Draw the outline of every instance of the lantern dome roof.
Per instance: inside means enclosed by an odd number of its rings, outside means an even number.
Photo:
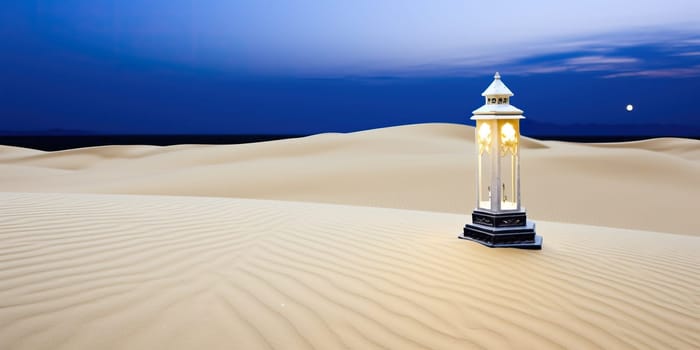
[[[511,91],[501,80],[499,72],[496,72],[494,76],[494,80],[488,87],[481,95],[484,96],[512,96],[514,95]]]
[[[524,119],[523,111],[510,104],[510,96],[514,95],[501,80],[500,74],[496,72],[494,80],[481,95],[486,97],[486,103],[479,108],[473,111],[472,120],[487,119]]]

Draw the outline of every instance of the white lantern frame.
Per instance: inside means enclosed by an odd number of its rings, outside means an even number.
[[[520,120],[525,118],[522,110],[510,105],[510,98],[514,95],[500,79],[500,74],[496,73],[493,83],[481,94],[485,97],[485,104],[473,112],[472,120],[476,120],[475,141],[477,162],[476,187],[476,208],[472,214],[472,223],[465,226],[463,235],[458,237],[479,242],[490,247],[512,247],[530,249],[541,249],[542,237],[535,235],[535,223],[527,220],[525,211],[521,203],[520,172]]]

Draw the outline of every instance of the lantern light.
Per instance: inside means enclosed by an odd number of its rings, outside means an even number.
[[[489,124],[482,124],[479,128],[478,132],[479,152],[481,155],[484,151],[488,152],[491,144],[491,129]]]
[[[514,155],[517,151],[518,137],[517,139],[516,131],[512,124],[507,122],[501,127],[501,148],[503,152],[510,152]]]

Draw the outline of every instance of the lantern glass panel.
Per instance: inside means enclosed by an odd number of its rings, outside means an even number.
[[[500,120],[498,124],[499,154],[500,181],[499,202],[500,210],[520,210],[519,175],[519,126],[518,120]]]
[[[496,150],[496,144],[498,141],[496,132],[497,130],[497,124],[491,120],[479,120],[476,127],[477,153],[477,207],[481,209],[493,210],[491,199],[492,195],[491,183],[493,176],[493,157]]]

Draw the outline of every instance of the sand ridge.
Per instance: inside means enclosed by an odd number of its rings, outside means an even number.
[[[700,278],[699,239],[691,236],[538,221],[538,230],[546,237],[543,251],[493,250],[455,238],[467,216],[454,214],[267,200],[164,196],[77,194],[1,193],[0,250],[0,349],[31,349],[274,348],[295,349],[390,348],[394,349],[533,348],[697,348],[700,344],[699,302]]]
[[[468,214],[474,207],[474,131],[472,127],[453,124],[419,124],[344,134],[322,134],[304,138],[240,145],[183,145],[168,147],[136,146],[109,146],[54,152],[43,152],[0,146],[0,191],[181,195],[271,199],[330,203]],[[533,217],[544,220],[695,235],[699,233],[693,221],[700,196],[700,141],[683,139],[661,139],[615,144],[583,144],[525,139],[521,143],[523,203]]]

